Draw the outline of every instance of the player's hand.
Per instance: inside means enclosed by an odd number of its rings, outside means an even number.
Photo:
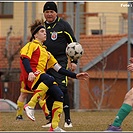
[[[33,72],[30,72],[28,76],[28,81],[32,81],[30,82],[34,81],[34,80],[36,77]]]
[[[132,64],[133,62],[133,58],[132,56],[129,60]]]
[[[71,71],[75,71],[77,67],[78,66],[74,63],[70,63],[70,67]]]
[[[128,65],[127,68],[129,71],[133,71],[133,63],[132,63]]]
[[[82,80],[87,80],[89,78],[89,74],[86,72],[82,72],[80,73],[79,73],[76,75],[77,79]]]

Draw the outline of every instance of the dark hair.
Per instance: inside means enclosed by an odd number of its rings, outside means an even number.
[[[30,31],[32,35],[32,38],[30,39],[34,38],[34,35],[42,28],[46,28],[44,27],[44,23],[43,19],[41,20],[37,19],[28,27],[30,27]]]

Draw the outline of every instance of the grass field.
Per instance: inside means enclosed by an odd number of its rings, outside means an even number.
[[[65,128],[63,127],[64,121],[64,114],[62,115],[60,123],[60,127],[65,130],[68,131],[104,131],[107,127],[113,120],[114,119],[117,112],[118,111],[81,111],[75,112],[77,111],[71,111],[71,118],[73,123],[73,127],[71,128]],[[21,121],[15,120],[15,117],[16,113],[14,112],[8,113],[0,113],[0,131],[48,131],[48,128],[42,128],[41,126],[47,122],[44,117],[43,112],[41,110],[35,111],[36,122],[33,122],[27,118],[27,117],[24,112],[24,120]],[[126,118],[123,123],[122,126],[123,131],[133,131],[133,112],[131,112]]]

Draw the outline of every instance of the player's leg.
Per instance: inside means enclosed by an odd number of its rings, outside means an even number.
[[[47,123],[41,126],[45,128],[46,127],[50,127],[51,126],[52,116],[52,108],[54,101],[53,97],[50,95],[50,91],[47,92],[49,96],[46,100],[47,107],[49,111],[49,117],[51,117],[51,119],[49,119]],[[52,75],[56,80],[56,77],[60,76],[58,75],[59,76],[55,75],[58,74],[54,69],[48,69],[47,74]]]
[[[65,120],[64,127],[73,127],[72,124],[70,116],[70,102],[68,92],[67,86],[63,84],[60,84],[59,86],[61,89],[64,95],[63,108],[64,113],[65,117]]]
[[[29,104],[27,104],[24,106],[26,113],[28,117],[29,118],[33,121],[35,121],[34,113],[34,109],[36,105],[36,104],[39,100],[39,98],[40,100],[42,96],[43,97],[47,91],[48,89],[48,88],[42,81],[38,86],[34,93],[34,94],[28,103]]]
[[[19,97],[17,101],[17,109],[16,116],[16,120],[23,120],[23,110],[25,101],[29,93],[33,93],[33,92],[26,90],[25,86],[23,81],[21,81],[21,91],[20,89],[21,92]]]
[[[58,127],[60,120],[61,115],[63,111],[63,102],[59,101],[54,101],[52,109],[52,119],[51,126],[49,130],[50,131],[63,130]]]
[[[67,76],[63,75],[60,74],[55,72],[54,75],[55,79],[59,86],[59,87],[62,91],[64,95],[63,109],[65,117],[65,122],[64,127],[72,127],[72,124],[70,116],[70,102],[69,98],[67,84],[68,86],[68,80]],[[68,62],[66,58],[67,57],[60,58],[59,56],[58,60],[61,66],[67,69],[68,67]]]
[[[57,83],[58,83],[59,87],[63,93],[64,94],[63,109],[65,117],[65,120],[64,127],[73,127],[72,124],[70,116],[70,103],[68,91],[67,85],[68,83],[67,77],[65,75],[61,75],[59,79],[56,79]]]
[[[26,99],[28,94],[23,92],[22,91],[17,101],[17,107],[16,120],[22,120],[23,119],[22,115],[23,117],[23,109],[25,101],[25,99]]]
[[[51,85],[51,81],[52,79],[49,77],[47,77],[47,82],[46,80],[40,83],[35,91],[35,93],[31,99],[28,103],[28,104],[25,105],[25,110],[27,115],[31,120],[35,121],[34,112],[34,108],[39,99],[45,95],[47,91],[50,91],[50,93],[54,98],[55,101],[54,101],[52,109],[52,121],[50,129],[50,131],[54,131],[59,130],[57,131],[61,130],[59,131],[63,130],[58,127],[58,126],[60,119],[61,113],[62,115],[63,107],[63,94],[59,87],[58,86],[53,84],[55,82],[52,82],[53,85]],[[49,90],[48,87],[46,87],[49,86]],[[47,84],[47,86],[46,85],[44,84]],[[48,79],[49,78],[51,79]]]
[[[64,100],[63,105],[63,109],[65,116],[65,122],[64,127],[73,127],[72,124],[70,116],[70,104],[69,97],[67,89],[64,93]]]
[[[46,100],[47,107],[50,113],[51,114],[48,114],[52,116],[52,107],[54,102],[54,98],[49,94],[49,96]],[[48,91],[48,93],[49,93],[49,92]]]
[[[64,127],[72,127],[72,124],[70,116],[70,105],[68,92],[67,85],[67,77],[58,73],[52,69],[51,69],[47,72],[50,74],[53,76],[54,76],[55,79],[58,84],[60,89],[61,89],[64,95],[63,109],[65,116],[65,120]],[[53,98],[51,96],[45,101],[47,102],[47,106],[50,112],[51,112],[53,103]],[[43,127],[49,127],[51,122],[50,120],[47,124],[46,122],[46,125],[41,126]]]
[[[49,113],[48,118],[49,118],[47,123],[41,126],[44,127],[42,128],[49,127],[51,126],[52,116],[52,108],[54,101],[53,97],[49,94],[49,97],[46,99],[46,104],[49,111]],[[49,93],[49,91],[47,92]]]
[[[54,86],[51,86],[49,90],[51,95],[54,99],[54,102],[52,108],[52,119],[51,126],[49,131],[60,131],[63,130],[58,127],[61,115],[63,111],[63,104],[64,98],[63,97],[63,93],[57,85],[52,85]]]
[[[46,95],[47,96],[39,100],[39,104],[43,111],[45,116],[46,120],[50,120],[51,118],[50,113],[47,107],[46,102],[47,97],[50,97]]]
[[[120,127],[122,123],[128,114],[131,112],[133,104],[133,88],[130,90],[129,90],[125,96],[124,102],[123,103],[116,116],[114,122],[110,125],[109,126],[107,130],[108,131],[121,131],[121,127]]]
[[[53,85],[54,79],[53,77],[47,74],[41,74],[38,80],[35,85],[34,85],[32,89],[34,90],[34,94],[28,103],[28,105],[27,103],[24,107],[27,115],[31,120],[35,121],[34,113],[34,109],[36,105],[37,102],[45,96],[47,91],[48,91],[49,87]]]

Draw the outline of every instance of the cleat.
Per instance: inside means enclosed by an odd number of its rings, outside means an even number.
[[[47,121],[48,120],[51,120],[51,115],[50,114],[45,117]]]
[[[49,122],[45,125],[42,125],[43,128],[50,127],[51,127],[51,122]]]
[[[16,118],[16,120],[23,120],[23,119],[22,115],[18,115]]]
[[[68,124],[66,123],[68,122],[65,122],[64,127],[69,127],[67,128],[72,127],[73,127],[72,123]]]
[[[69,127],[67,128],[72,127],[73,127],[72,124],[71,120],[70,119],[66,119],[65,122],[64,127]]]
[[[57,126],[54,130],[51,126],[49,130],[51,132],[66,132],[66,131],[58,127]]]
[[[29,106],[28,105],[27,103],[24,107],[25,111],[27,116],[30,120],[35,121],[34,113],[34,109]]]
[[[118,132],[122,131],[121,127],[116,127],[112,125],[109,125],[108,129],[104,132]]]

